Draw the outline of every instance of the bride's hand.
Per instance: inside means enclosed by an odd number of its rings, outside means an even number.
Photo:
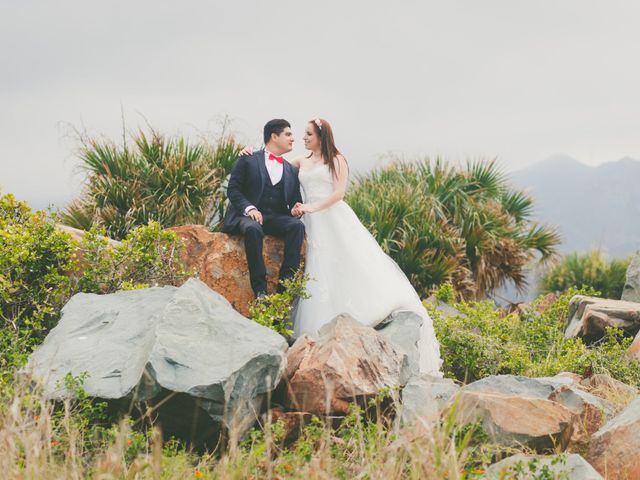
[[[240,156],[244,156],[251,155],[254,153],[253,149],[250,147],[244,147],[240,153]]]
[[[315,212],[316,211],[314,206],[310,204],[300,204],[298,208],[300,212],[304,214],[306,213],[310,214]]]

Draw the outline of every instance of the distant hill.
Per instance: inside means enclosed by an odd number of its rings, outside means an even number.
[[[539,221],[555,225],[559,228],[563,240],[561,252],[586,251],[593,247],[600,247],[611,257],[623,257],[631,254],[640,247],[640,161],[626,157],[614,162],[605,163],[595,167],[585,165],[570,157],[558,155],[527,168],[511,174],[512,184],[529,192],[536,198],[536,217]]]

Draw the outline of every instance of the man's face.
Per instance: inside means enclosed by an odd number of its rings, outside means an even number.
[[[279,135],[274,134],[271,136],[273,145],[281,151],[276,153],[283,154],[289,152],[293,149],[293,145],[294,139],[293,134],[290,127],[286,127]]]

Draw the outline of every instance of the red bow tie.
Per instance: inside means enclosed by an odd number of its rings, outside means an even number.
[[[268,158],[270,159],[268,160],[274,160],[281,164],[283,164],[284,160],[283,157],[275,156],[274,154],[270,153]]]

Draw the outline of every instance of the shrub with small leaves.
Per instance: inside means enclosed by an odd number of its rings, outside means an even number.
[[[185,270],[180,255],[183,248],[182,242],[174,231],[162,229],[158,222],[149,222],[149,224],[133,228],[122,242],[112,245],[105,236],[104,231],[94,227],[86,233],[80,247],[84,254],[83,271],[78,283],[78,290],[83,292],[110,293],[121,289],[128,290],[160,285],[179,285],[192,273]]]
[[[281,282],[285,290],[281,293],[274,293],[257,299],[250,305],[250,317],[256,322],[271,329],[288,338],[293,332],[290,328],[290,319],[295,300],[298,298],[305,299],[310,298],[305,288],[310,277],[300,269],[291,279],[286,279]]]

